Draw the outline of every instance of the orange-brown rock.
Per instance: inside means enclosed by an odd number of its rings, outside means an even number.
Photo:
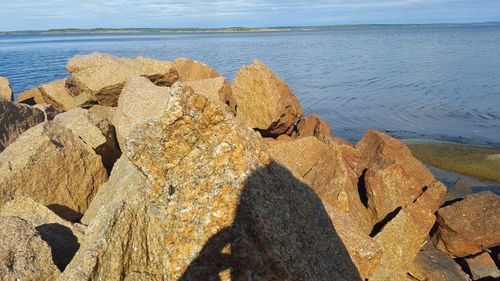
[[[284,81],[275,74],[272,71],[268,66],[258,60],[254,60],[253,64],[244,66],[236,75],[231,86],[237,105],[237,116],[245,125],[258,131],[265,137],[276,137],[282,134],[291,133],[296,122],[303,116],[303,112],[298,100]]]
[[[413,202],[422,192],[427,187],[434,181],[434,177],[422,163],[413,157],[411,152],[406,145],[395,139],[380,132],[369,130],[356,146],[366,167],[366,172],[364,176],[364,185],[368,201],[368,206],[373,212],[379,221],[383,220],[387,215],[395,210],[399,207],[404,207]]]
[[[413,279],[409,280],[444,281],[470,281],[470,278],[462,270],[460,266],[456,263],[452,257],[436,249],[431,242],[427,242],[421,249],[415,259],[411,268],[410,269],[409,274]]]
[[[466,196],[463,200],[438,210],[438,227],[436,232],[432,238],[437,248],[450,254],[459,257],[463,257],[476,254],[486,249],[500,245],[500,218],[498,214],[500,213],[500,197],[494,193],[490,192],[482,192]]]
[[[59,215],[71,221],[78,220],[85,211],[100,185],[107,181],[107,174],[99,156],[89,146],[63,126],[57,123],[44,122],[26,131],[3,151],[0,155],[0,207],[10,199],[22,196],[28,196],[47,206]]]
[[[369,279],[371,281],[396,281],[405,280],[412,268],[414,259],[418,254],[421,247],[425,242],[429,233],[435,222],[435,212],[443,202],[446,194],[446,188],[441,182],[434,182],[415,201],[403,208],[399,209],[393,214],[393,218],[375,235],[374,239],[381,245],[383,252],[379,265],[372,273]]]
[[[160,61],[142,57],[138,57],[134,59],[115,57],[107,54],[99,53],[92,53],[92,54],[74,57],[68,61],[67,70],[72,74],[65,85],[74,96],[87,95],[91,98],[94,98],[100,105],[111,106],[116,106],[121,91],[128,76],[136,75],[145,77],[157,85],[164,86],[169,86],[178,80],[178,73],[172,68],[172,62]]]
[[[237,107],[235,100],[232,93],[231,87],[227,80],[221,76],[220,77],[191,81],[187,82],[183,82],[183,84],[192,88],[196,93],[207,97],[214,100],[219,101],[224,104],[228,106],[233,113],[236,113]]]
[[[0,99],[2,98],[7,100],[8,101],[13,101],[13,92],[9,81],[6,77],[0,76]]]
[[[359,280],[359,276],[320,201],[314,192],[279,164],[272,162],[258,134],[246,128],[228,111],[218,103],[183,88],[173,87],[169,109],[162,115],[147,121],[130,134],[126,142],[124,153],[112,172],[110,182],[100,190],[93,204],[98,210],[88,212],[89,222],[88,235],[76,256],[61,276],[60,280],[90,279],[95,280],[284,280]]]
[[[272,157],[278,162],[289,169],[297,178],[302,180],[314,189],[322,201],[332,221],[335,228],[350,254],[362,277],[369,276],[380,260],[382,253],[381,247],[368,235],[372,230],[374,223],[370,213],[363,204],[359,196],[357,183],[360,174],[359,159],[353,147],[340,144],[327,145],[315,137],[307,137],[286,141],[268,141],[269,151]]]
[[[220,77],[221,75],[204,63],[184,58],[178,58],[173,61],[173,67],[177,72],[179,76],[179,81],[185,82],[208,79],[213,78]]]
[[[4,216],[0,216],[0,280],[7,281],[21,280],[25,281],[56,280],[60,272],[53,262],[50,248],[45,241],[43,241],[33,226],[29,223],[16,217]]]
[[[76,108],[60,114],[55,117],[54,122],[60,123],[93,149],[101,158],[102,162],[108,171],[111,171],[114,164],[121,154],[116,137],[115,129],[108,119],[104,118],[97,114],[92,114],[89,110],[81,108]]]
[[[296,124],[296,129],[293,134],[293,136],[298,137],[314,136],[324,141],[329,142],[331,138],[331,131],[330,127],[327,122],[318,117],[316,114],[312,114],[302,119]]]
[[[483,253],[473,256],[465,258],[468,268],[472,275],[472,280],[488,280],[488,278],[498,280],[500,277],[500,272],[495,263],[488,252],[483,252]]]
[[[44,116],[43,112],[39,110],[26,105],[19,104],[0,98],[0,152],[2,152],[7,146],[13,142],[26,130],[44,121]]]
[[[26,91],[20,94],[18,98],[19,102],[31,105],[40,104],[49,104],[59,111],[66,111],[79,106],[86,106],[92,103],[89,96],[84,94],[77,96],[73,96],[65,86],[67,79],[63,79],[44,84],[40,85],[40,86]]]

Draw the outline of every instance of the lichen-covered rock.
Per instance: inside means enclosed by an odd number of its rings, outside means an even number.
[[[331,129],[328,123],[320,118],[316,114],[312,114],[304,118],[303,118],[297,123],[296,128],[292,135],[295,137],[301,137],[314,136],[323,141],[328,143],[331,142]]]
[[[108,119],[106,119],[96,114],[92,114],[89,110],[81,108],[76,108],[56,116],[54,122],[60,123],[81,139],[88,145],[93,148],[96,153],[101,156],[101,160],[108,171],[111,171],[114,164],[121,154],[116,138],[115,129]]]
[[[27,281],[54,280],[59,276],[60,272],[53,262],[49,246],[44,242],[31,224],[23,220],[16,217],[4,216],[0,216],[0,281],[7,281],[20,280]]]
[[[28,197],[20,197],[6,203],[0,210],[0,216],[15,216],[32,224],[39,234],[42,239],[47,243],[51,249],[52,257],[58,268],[62,271],[71,260],[79,247],[79,240],[83,242],[84,232],[84,227],[80,225],[71,223],[63,219],[46,207],[39,203]]]
[[[112,172],[110,182],[100,190],[84,220],[90,220],[88,235],[80,250],[59,280],[321,280],[359,280],[358,274],[319,200],[311,189],[296,179],[283,167],[271,161],[259,136],[245,127],[218,103],[179,87],[174,87],[168,112],[141,125],[127,140],[124,153]]]
[[[169,86],[178,80],[178,74],[173,68],[171,62],[160,61],[142,57],[133,59],[116,57],[107,54],[99,53],[92,53],[92,54],[74,57],[68,61],[67,70],[72,74],[65,85],[74,96],[86,94],[94,98],[100,105],[111,106],[116,106],[118,101],[119,96],[127,78],[133,75],[146,77],[157,85],[164,86]]]
[[[23,132],[36,125],[44,121],[45,118],[43,112],[37,109],[25,105],[14,103],[4,99],[0,99],[0,152],[2,152],[6,147],[17,139]]]
[[[282,134],[291,133],[295,124],[303,115],[302,109],[297,98],[293,94],[285,82],[271,71],[268,66],[258,60],[254,60],[253,64],[244,66],[236,75],[231,86],[237,105],[237,116],[245,125],[258,131],[265,137],[276,137]]]
[[[0,207],[11,198],[22,196],[28,196],[48,207],[59,215],[71,221],[79,219],[86,209],[100,185],[107,181],[107,174],[99,156],[89,146],[63,126],[57,123],[49,122],[38,125],[26,131],[13,143],[6,148],[0,155]]]
[[[498,280],[500,277],[500,272],[495,263],[488,252],[483,252],[483,253],[473,256],[465,258],[468,268],[472,275],[472,280],[481,280],[490,278]]]
[[[173,61],[173,67],[178,73],[179,77],[179,81],[185,82],[208,79],[213,78],[220,77],[221,75],[204,63],[184,58],[178,58]]]
[[[237,109],[237,105],[232,93],[231,87],[227,80],[221,76],[218,77],[200,80],[191,81],[187,82],[183,82],[183,84],[192,88],[196,94],[202,95],[214,100],[219,101],[228,106],[233,113],[236,113]]]
[[[171,89],[168,87],[160,87],[156,86],[146,78],[138,76],[133,76],[128,78],[119,99],[117,107],[112,122],[115,126],[118,141],[121,148],[124,149],[125,141],[129,134],[135,130],[137,126],[152,118],[157,117],[161,115],[169,109],[170,93]]]
[[[383,252],[379,265],[372,273],[369,279],[371,281],[396,281],[405,280],[411,270],[413,262],[421,247],[425,242],[429,233],[435,222],[435,212],[443,202],[446,192],[446,188],[441,182],[434,182],[415,201],[403,208],[397,210],[394,214],[392,220],[388,221],[375,236],[374,239],[381,245]]]
[[[380,132],[369,130],[356,146],[366,167],[366,172],[364,176],[364,185],[368,202],[368,206],[373,212],[379,221],[383,220],[386,216],[395,210],[400,207],[404,207],[413,202],[422,192],[427,187],[435,180],[433,176],[421,162],[414,158],[409,149],[404,144],[397,140]]]
[[[8,101],[13,101],[13,92],[9,81],[6,77],[0,76],[0,99],[2,98]]]
[[[492,192],[482,192],[466,196],[463,200],[438,210],[438,228],[432,238],[437,248],[450,254],[459,257],[464,257],[476,254],[486,249],[500,245],[500,205],[500,196]]]

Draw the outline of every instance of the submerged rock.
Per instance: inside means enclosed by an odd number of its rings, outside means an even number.
[[[415,156],[421,161],[444,170],[450,171],[473,177],[496,181],[500,181],[500,157],[497,157],[500,153],[499,149],[455,143],[450,142],[428,141],[417,141],[408,144]]]
[[[13,92],[9,81],[6,77],[0,76],[0,99],[2,98],[7,100],[8,101],[13,101]]]
[[[174,87],[168,111],[154,119],[147,121],[127,138],[124,154],[115,166],[108,184],[100,190],[83,221],[90,221],[88,235],[80,250],[61,276],[60,280],[115,280],[128,279],[133,280],[247,280],[251,278],[255,280],[359,280],[358,274],[319,200],[313,191],[296,179],[286,169],[271,161],[259,136],[245,127],[218,103],[183,88]]]
[[[177,72],[179,76],[179,81],[184,82],[194,81],[215,78],[220,77],[221,75],[204,63],[184,58],[178,58],[173,61],[173,67]]]
[[[107,174],[99,156],[89,146],[63,126],[57,123],[42,123],[26,131],[13,143],[6,148],[0,155],[0,207],[11,198],[22,196],[28,196],[45,205],[62,217],[72,221],[79,219],[87,208],[100,185],[107,181]]]
[[[102,162],[108,171],[111,171],[114,164],[121,154],[116,137],[115,129],[108,119],[106,119],[96,114],[92,114],[88,109],[76,108],[69,111],[58,115],[54,120],[54,122],[60,123],[93,149],[101,158]]]
[[[236,113],[237,107],[235,100],[233,96],[230,84],[221,76],[219,77],[206,79],[186,82],[182,84],[192,88],[196,94],[202,95],[214,100],[219,101],[224,104],[228,106],[233,113]]]
[[[178,80],[178,74],[173,68],[171,62],[160,61],[142,57],[138,57],[134,59],[115,57],[107,54],[99,53],[93,53],[88,55],[76,56],[68,61],[67,68],[71,75],[66,84],[66,86],[74,96],[84,95],[88,95],[96,100],[100,105],[111,106],[116,106],[122,89],[128,76],[136,75],[145,77],[157,85],[164,86],[169,86]]]
[[[62,272],[66,266],[72,259],[79,247],[79,240],[83,241],[84,229],[81,225],[71,223],[63,219],[41,204],[28,197],[20,197],[6,203],[0,210],[0,216],[15,216],[24,220],[32,224],[39,234],[42,239],[48,244],[51,250],[53,261]]]
[[[500,197],[494,193],[490,192],[480,192],[480,193],[469,195],[463,200],[438,210],[438,228],[432,238],[437,248],[452,255],[459,257],[464,257],[476,254],[486,249],[500,245],[500,215]]]
[[[29,223],[16,217],[4,216],[0,216],[0,280],[4,281],[19,280],[28,281],[51,280],[56,280],[60,272],[53,262],[50,249],[46,242],[43,241],[33,226]]]
[[[378,221],[383,220],[388,215],[393,212],[398,208],[404,207],[411,203],[422,194],[423,191],[433,183],[435,179],[428,169],[419,161],[413,157],[412,153],[403,143],[389,136],[377,131],[369,130],[356,146],[366,166],[366,171],[363,178],[366,191],[367,201],[368,206],[374,213]]]
[[[0,152],[2,152],[6,147],[17,139],[23,132],[36,125],[44,121],[45,117],[42,111],[25,105],[14,103],[4,99],[0,98]]]
[[[238,107],[237,116],[245,125],[258,131],[265,137],[276,137],[282,134],[291,133],[295,124],[303,115],[302,109],[298,100],[293,94],[285,82],[271,71],[268,66],[258,60],[254,60],[252,64],[244,66],[236,75],[231,86]]]

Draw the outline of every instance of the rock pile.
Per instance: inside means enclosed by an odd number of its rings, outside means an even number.
[[[497,276],[498,271],[490,254],[499,245],[498,196],[492,193],[472,194],[444,205],[446,190],[400,141],[377,131],[370,131],[355,145],[333,136],[329,125],[314,114],[304,117],[300,104],[285,82],[259,60],[242,68],[231,83],[205,64],[187,59],[166,62],[145,58],[130,59],[95,53],[73,58],[68,63],[69,78],[37,87],[20,95],[21,105],[0,97],[0,108],[6,112],[0,117],[0,169],[0,280],[358,280],[466,280]]]

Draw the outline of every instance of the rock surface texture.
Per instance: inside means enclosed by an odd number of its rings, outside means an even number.
[[[98,114],[93,114],[88,109],[76,108],[67,112],[60,114],[55,117],[54,122],[61,124],[77,136],[88,145],[100,156],[103,163],[107,170],[110,172],[114,164],[121,154],[116,137],[115,129],[108,119]]]
[[[0,216],[0,281],[6,281],[21,280],[25,281],[56,280],[60,272],[53,262],[49,246],[44,242],[31,224],[23,220],[16,217],[4,216]]]
[[[471,273],[473,280],[480,280],[489,278],[498,280],[500,277],[500,272],[496,265],[494,260],[493,260],[488,252],[484,252],[482,253],[465,259],[467,263],[468,268]]]
[[[71,260],[79,247],[79,240],[82,241],[84,234],[84,227],[80,225],[71,223],[63,219],[46,207],[39,203],[28,197],[20,197],[6,203],[0,210],[0,216],[15,216],[28,222],[36,229],[40,236],[50,247],[53,261],[62,272],[66,266]]]
[[[295,124],[303,115],[302,109],[297,98],[293,94],[285,82],[270,70],[268,66],[258,60],[254,60],[253,64],[244,66],[236,75],[231,86],[237,105],[237,116],[245,125],[258,131],[264,136],[269,137],[276,137],[282,134],[291,133]]]
[[[206,97],[220,102],[228,106],[233,113],[236,113],[237,109],[236,101],[233,96],[230,84],[228,83],[226,79],[220,76],[220,77],[206,79],[193,81],[183,82],[183,84],[192,88],[194,92],[200,95],[206,96]]]
[[[142,76],[147,78],[157,85],[165,86],[169,86],[178,80],[178,74],[173,68],[171,62],[160,61],[142,57],[138,57],[134,59],[115,57],[101,53],[95,53],[88,55],[76,56],[68,61],[67,68],[71,75],[66,84],[66,86],[74,96],[84,95],[88,95],[97,101],[100,105],[111,106],[117,106],[118,98],[127,78],[134,75]]]
[[[169,87],[160,87],[156,86],[146,78],[137,76],[133,76],[128,78],[119,99],[117,107],[112,122],[115,126],[118,142],[123,150],[125,147],[125,142],[130,133],[134,131],[136,127],[143,123],[149,119],[160,116],[169,109],[170,94],[171,90]]]
[[[173,67],[177,72],[179,76],[179,81],[184,82],[194,81],[215,78],[220,77],[221,75],[204,63],[184,58],[178,58],[172,62]]]
[[[78,220],[87,208],[100,185],[107,181],[107,174],[99,156],[87,145],[62,125],[55,123],[42,123],[26,131],[13,143],[6,148],[0,155],[0,206],[6,203],[9,199],[21,196],[28,196],[47,206],[58,214],[69,220]]]
[[[6,77],[0,76],[0,99],[2,98],[8,101],[13,101],[13,92],[9,81]]]
[[[433,236],[433,240],[437,248],[450,254],[459,257],[464,257],[476,254],[486,249],[500,245],[500,205],[500,197],[492,192],[481,192],[467,196],[463,200],[438,210],[438,227],[436,232]]]
[[[127,138],[124,154],[115,166],[108,184],[101,189],[84,220],[90,222],[87,237],[80,250],[59,280],[254,280],[359,280],[358,274],[319,200],[313,191],[280,165],[272,162],[257,134],[246,128],[218,103],[180,87],[174,87],[168,112],[144,123]]]
[[[2,152],[6,147],[17,139],[21,133],[38,124],[45,120],[44,113],[40,110],[24,105],[11,102],[0,98],[0,152]]]

